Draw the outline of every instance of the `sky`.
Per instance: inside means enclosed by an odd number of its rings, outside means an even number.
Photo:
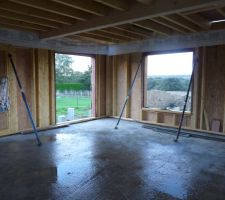
[[[73,61],[72,68],[75,70],[73,71],[78,71],[82,72],[87,71],[89,65],[90,67],[91,65],[91,57],[84,56],[70,55],[72,57]]]
[[[182,53],[163,54],[157,55],[149,55],[148,58],[147,62],[148,70],[148,76],[173,75],[191,75],[192,71],[193,53],[194,52],[184,52]]]

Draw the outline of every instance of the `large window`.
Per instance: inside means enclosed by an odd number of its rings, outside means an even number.
[[[182,52],[180,53],[159,54],[153,55],[148,55],[146,60],[145,81],[145,85],[144,106],[151,109],[167,110],[174,111],[182,111],[184,103],[184,100],[186,96],[188,87],[192,72],[193,62],[193,52]],[[192,93],[190,90],[186,111],[191,111],[192,99],[191,97]]]
[[[80,56],[56,53],[55,56],[56,81],[56,118],[58,123],[92,117],[93,115],[93,93],[92,86],[93,68],[92,64],[93,62],[93,58],[85,56]]]

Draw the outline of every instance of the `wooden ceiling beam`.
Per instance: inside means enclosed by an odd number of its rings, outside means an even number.
[[[198,9],[207,6],[212,6],[216,4],[218,5],[224,3],[224,0],[177,0],[175,3],[174,0],[156,0],[152,4],[148,6],[140,4],[132,6],[126,11],[122,12],[115,11],[108,14],[107,17],[94,17],[86,22],[79,22],[71,26],[65,26],[59,30],[46,33],[41,35],[41,39],[51,39],[58,38],[71,35],[92,31],[109,27],[121,25],[123,24],[135,22],[156,17],[163,15],[168,15],[179,12],[189,11],[194,9]],[[114,0],[110,2],[115,2]]]
[[[115,43],[118,43],[122,41],[111,38],[105,37],[101,35],[96,34],[88,32],[88,33],[77,34],[79,35],[77,36],[88,37],[86,38],[91,38],[103,41],[113,43],[111,44]]]
[[[159,17],[155,18],[151,19],[151,20],[156,22],[160,24],[168,27],[181,33],[187,33],[191,32],[187,29],[172,22],[165,19],[161,17]]]
[[[38,31],[45,31],[49,30],[48,28],[38,25],[35,24],[31,24],[26,22],[20,21],[9,19],[1,18],[0,16],[0,23],[5,24],[7,24],[13,26],[25,28]]]
[[[103,29],[103,30],[117,35],[129,38],[129,39],[136,40],[142,39],[145,38],[132,32],[130,32],[124,29],[121,29],[117,27],[111,27],[113,28],[109,28]]]
[[[35,17],[53,22],[62,23],[60,24],[67,25],[71,25],[78,21],[77,20],[64,16],[48,12],[22,5],[17,4],[10,2],[2,2],[1,1],[0,6],[2,10],[10,11],[15,13],[27,15],[28,17],[33,16],[31,17]]]
[[[131,41],[131,39],[126,37],[117,35],[112,33],[108,31],[102,30],[95,30],[97,31],[89,32],[97,35],[100,35],[110,39],[113,38],[111,39],[115,39],[121,42],[127,42]]]
[[[148,29],[163,35],[173,35],[175,33],[172,29],[168,28],[167,27],[155,22],[148,20],[144,20],[146,21],[142,21],[133,23],[133,24],[142,28]]]
[[[224,18],[225,16],[225,11],[221,9],[217,9],[218,14],[219,12]]]
[[[124,11],[128,9],[128,5],[129,7],[128,1],[124,0],[93,0],[96,2],[100,3],[109,7],[120,11]]]
[[[172,22],[189,30],[193,32],[196,32],[201,31],[201,28],[195,24],[189,21],[181,16],[177,14],[172,14],[174,15],[163,16],[163,18]]]
[[[183,13],[181,14],[187,15],[197,13],[208,11],[218,9],[222,7],[223,6],[225,6],[225,2],[220,3],[222,4],[218,4],[214,3],[216,4],[209,6],[205,5],[207,6],[201,8],[195,9],[188,11],[181,12]]]
[[[59,28],[61,24],[54,22],[49,21],[44,19],[37,18],[32,16],[28,16],[21,14],[10,12],[12,11],[1,10],[1,6],[0,9],[0,16],[3,18],[10,19],[14,20],[21,21],[33,24],[35,24],[43,26],[50,28]]]
[[[86,1],[80,0],[75,0],[77,1],[71,0],[52,0],[52,1],[68,6],[84,11],[95,15],[102,16],[106,15],[109,10],[108,7],[107,7],[103,5],[93,1],[94,0],[84,0]]]
[[[188,20],[205,30],[209,30],[210,28],[210,21],[209,21],[198,14],[196,13],[188,15],[183,15],[181,16]]]
[[[53,13],[55,13],[64,16],[71,17],[71,18],[83,21],[85,21],[91,17],[90,14],[84,12],[74,8],[72,8],[68,6],[61,5],[57,3],[47,0],[10,0],[12,2],[23,5],[38,9]]]
[[[126,31],[127,31],[131,33],[139,35],[139,36],[147,38],[155,36],[155,33],[153,31],[144,29],[139,27],[132,24],[124,24],[126,25],[122,25],[115,27]]]

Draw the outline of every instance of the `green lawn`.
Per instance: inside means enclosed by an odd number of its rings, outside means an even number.
[[[66,115],[67,113],[67,108],[75,108],[75,116],[78,118],[90,117],[91,101],[91,97],[56,97],[56,114],[57,118],[59,115]]]

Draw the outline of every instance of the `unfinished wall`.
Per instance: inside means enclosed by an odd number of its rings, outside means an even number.
[[[11,65],[7,56],[9,52],[12,54],[20,79],[35,121],[36,121],[37,127],[44,128],[56,124],[55,115],[56,110],[55,105],[55,60],[54,62],[55,55],[54,51],[42,49],[18,48],[1,44],[0,49],[0,76],[7,76],[9,80],[9,85],[10,107],[9,111],[4,113],[0,113],[0,136],[25,131],[31,129],[30,123],[17,84]],[[94,91],[95,95],[94,105],[96,105],[94,112],[96,117],[101,117],[106,115],[106,56],[95,56],[95,77],[94,75],[95,86]]]
[[[9,80],[9,87],[10,107],[9,111],[4,113],[0,113],[0,135],[5,135],[15,133],[15,132],[28,130],[31,128],[29,120],[22,100],[21,95],[16,82],[15,76],[13,72],[7,56],[8,52],[12,54],[21,82],[33,115],[38,127],[44,127],[55,124],[55,108],[54,77],[54,52],[46,50],[39,49],[17,48],[9,46],[5,46],[1,45],[0,48],[0,76],[7,76]]]
[[[224,95],[225,87],[225,45],[208,47],[195,49],[195,58],[198,58],[198,63],[195,71],[192,98],[192,114],[185,114],[183,126],[190,129],[196,129],[211,130],[212,119],[216,119],[220,120],[221,124],[220,132],[225,132],[224,123],[225,114],[224,111],[225,99]],[[107,58],[107,115],[112,116],[118,116],[127,94],[128,90],[137,68],[142,54],[130,54],[128,55],[113,56]],[[123,117],[126,118],[149,123],[173,126],[178,126],[180,120],[181,114],[180,112],[153,110],[143,108],[143,101],[144,67],[141,72],[139,71],[136,82],[132,91],[132,95],[124,113]]]

